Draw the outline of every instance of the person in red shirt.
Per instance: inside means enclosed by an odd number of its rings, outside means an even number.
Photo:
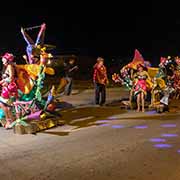
[[[97,58],[97,62],[94,66],[93,83],[94,81],[95,87],[95,102],[97,105],[101,105],[105,104],[106,98],[106,86],[108,83],[107,71],[105,66],[104,65],[104,59],[100,57]]]

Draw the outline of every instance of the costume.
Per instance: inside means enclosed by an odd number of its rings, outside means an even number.
[[[0,100],[1,103],[3,103],[8,106],[14,98],[17,98],[18,96],[17,86],[15,80],[15,66],[13,64],[14,56],[12,54],[8,53],[7,53],[1,58],[4,59],[7,61],[7,65],[5,66],[4,64],[4,71],[2,75],[2,79],[0,83],[2,86],[2,90]]]
[[[2,56],[2,60],[4,68],[2,76],[2,80],[0,82],[2,89],[0,99],[0,108],[4,111],[5,117],[5,121],[6,122],[2,123],[6,129],[8,129],[13,120],[13,116],[12,114],[11,107],[13,106],[13,102],[15,101],[18,96],[17,85],[16,87],[15,78],[15,71],[13,63],[14,57],[12,54],[8,53],[7,53]]]
[[[46,28],[46,24],[45,23],[41,25],[41,28],[39,32],[35,43],[32,39],[22,27],[21,32],[27,44],[26,52],[28,57],[29,63],[30,64],[37,63],[37,61],[40,57],[41,51],[42,46],[43,48],[44,42],[45,32]]]
[[[146,76],[148,75],[137,73],[137,78],[136,76],[137,80],[137,83],[136,81],[134,89],[135,93],[134,94],[136,95],[141,92],[143,92],[145,95],[147,91],[147,85],[146,81],[148,77]]]

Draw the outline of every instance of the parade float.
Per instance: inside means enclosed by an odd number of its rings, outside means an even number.
[[[0,103],[0,121],[2,125],[5,129],[13,129],[14,133],[21,134],[35,133],[39,131],[54,127],[61,124],[60,115],[56,110],[58,106],[58,102],[55,97],[55,86],[52,84],[45,96],[44,93],[43,88],[48,85],[44,84],[47,75],[52,77],[55,73],[53,68],[47,65],[49,60],[52,60],[53,58],[52,54],[48,52],[48,46],[44,44],[44,36],[46,25],[42,24],[41,26],[37,26],[29,28],[22,28],[21,31],[23,36],[27,43],[27,55],[23,56],[26,61],[26,64],[16,64],[14,55],[10,53],[5,53],[2,57],[3,68],[2,73],[2,78],[0,82],[2,88],[1,92]],[[40,27],[40,30],[35,44],[30,37],[25,31]]]
[[[152,67],[149,61],[145,61],[140,52],[136,48],[133,60],[129,63],[123,67],[121,69],[119,73],[114,73],[112,76],[113,81],[127,88],[129,92],[129,100],[123,102],[128,108],[135,109],[138,105],[138,94],[144,95],[139,98],[145,97],[144,98],[146,108],[150,109],[154,109],[158,112],[162,112],[168,110],[169,104],[172,99],[179,99],[180,71],[179,67],[180,63],[179,57],[172,58],[169,56],[166,58],[161,56],[160,62],[158,67]],[[146,71],[144,80],[143,76],[139,76],[138,68],[141,66],[143,68],[142,72]],[[139,103],[141,107],[143,102],[143,101]]]

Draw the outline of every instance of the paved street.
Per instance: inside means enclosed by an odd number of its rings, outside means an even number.
[[[102,107],[96,107],[92,105],[93,90],[88,90],[79,94],[62,98],[77,107],[62,112],[62,117],[66,122],[65,126],[58,127],[33,135],[17,135],[0,127],[0,133],[1,137],[0,142],[0,160],[1,164],[0,173],[0,179],[26,180],[92,180],[180,180],[180,121],[179,117],[180,113],[176,111],[160,114],[153,111],[147,111],[144,113],[138,113],[122,109],[115,102],[115,105]],[[128,94],[121,89],[108,89],[108,102],[121,98]],[[88,104],[88,106],[83,105]]]

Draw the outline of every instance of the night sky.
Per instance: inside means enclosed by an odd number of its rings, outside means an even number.
[[[39,25],[43,22],[46,22],[47,28],[45,42],[48,44],[53,44],[57,46],[56,53],[77,52],[82,55],[112,57],[127,57],[132,56],[135,48],[139,49],[145,58],[153,62],[158,61],[160,56],[175,55],[180,55],[180,15],[173,16],[168,10],[168,6],[163,8],[161,4],[153,3],[152,1],[144,2],[144,4],[135,2],[120,3],[120,5],[112,3],[92,4],[85,1],[80,5],[73,3],[59,5],[54,3],[46,5],[38,4],[36,8],[35,6],[28,7],[24,2],[14,15],[8,15],[0,16],[0,21],[2,25],[0,29],[0,50],[2,53],[7,50],[17,54],[21,54],[25,48],[25,43],[21,35],[20,30],[21,26],[25,27]],[[34,30],[30,33],[35,37],[37,31]]]

